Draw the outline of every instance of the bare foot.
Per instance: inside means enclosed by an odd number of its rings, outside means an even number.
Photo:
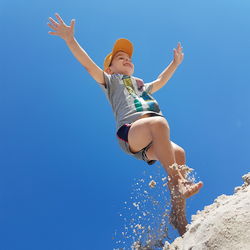
[[[194,195],[199,192],[199,191],[203,186],[203,182],[193,183],[193,182],[181,179],[179,179],[178,182],[179,190],[180,192],[186,199]]]
[[[172,224],[174,228],[176,228],[181,236],[186,232],[187,221],[186,216],[186,199],[199,192],[200,188],[203,186],[203,182],[194,183],[188,180],[187,179],[187,174],[193,170],[184,165],[180,166],[173,165],[172,167],[171,175],[168,176],[168,186],[170,191],[171,197],[172,208],[169,219],[170,224]]]
[[[170,224],[176,229],[177,229],[180,235],[182,236],[186,231],[186,227],[188,223],[186,217],[186,198],[188,198],[197,193],[203,185],[203,183],[199,182],[195,184],[193,182],[185,180],[186,176],[183,172],[181,175],[179,171],[178,170],[179,174],[176,179],[175,177],[171,179],[169,176],[168,186],[170,191],[172,207],[169,219]]]
[[[188,198],[199,192],[200,189],[202,188],[203,184],[201,181],[197,183],[196,184],[189,180],[187,180],[187,176],[193,169],[190,168],[185,165],[177,165],[175,162],[174,164],[170,166],[171,172],[172,172],[170,176],[169,174],[168,180],[174,184],[171,186],[178,186],[178,191],[182,194],[184,198]]]

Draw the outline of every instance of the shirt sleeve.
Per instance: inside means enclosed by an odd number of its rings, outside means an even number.
[[[103,71],[104,81],[104,83],[103,84],[99,83],[98,83],[101,88],[105,93],[105,94],[109,96],[111,83],[110,77],[111,79],[111,75],[110,75]]]
[[[153,86],[153,82],[149,83],[145,83],[144,86],[145,90],[148,94],[152,94],[151,93]]]

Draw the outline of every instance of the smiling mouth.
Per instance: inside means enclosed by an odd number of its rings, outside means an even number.
[[[133,67],[129,64],[127,63],[125,64],[124,65],[124,66],[128,66],[132,68]]]

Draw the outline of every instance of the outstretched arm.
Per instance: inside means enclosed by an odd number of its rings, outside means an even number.
[[[173,60],[167,67],[158,77],[155,81],[151,82],[153,85],[151,92],[152,93],[156,92],[157,91],[165,85],[172,76],[175,71],[181,63],[183,61],[184,55],[182,52],[182,48],[180,43],[178,43],[177,48],[174,49],[174,58]]]
[[[95,80],[99,83],[104,84],[105,80],[104,82],[103,70],[95,64],[95,62],[91,59],[83,48],[79,45],[74,36],[74,29],[75,21],[76,20],[72,19],[69,27],[64,22],[62,18],[57,13],[55,14],[59,22],[59,23],[54,20],[54,19],[50,17],[49,20],[52,22],[47,25],[56,32],[52,32],[50,30],[48,33],[52,35],[56,35],[60,37],[64,40],[71,51],[76,58],[84,67],[94,79]]]

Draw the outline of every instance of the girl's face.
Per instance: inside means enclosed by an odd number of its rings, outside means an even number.
[[[131,60],[131,59],[128,54],[122,51],[118,51],[120,52],[117,52],[112,60],[111,64],[108,69],[107,72],[110,74],[118,73],[120,74],[127,75],[131,76],[134,72],[134,65]]]

